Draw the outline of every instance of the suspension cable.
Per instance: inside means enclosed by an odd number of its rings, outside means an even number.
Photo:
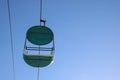
[[[13,40],[12,31],[11,18],[10,7],[9,3],[10,5],[9,0],[7,0],[8,12],[9,19],[9,23],[10,35],[11,46],[12,58],[12,63],[13,69],[12,67],[13,71],[13,80],[15,80],[15,70],[14,57],[13,44]]]
[[[42,0],[40,0],[40,24],[41,26],[42,18]]]
[[[37,80],[39,80],[39,75],[40,71],[38,70],[41,68],[38,68],[37,76]]]

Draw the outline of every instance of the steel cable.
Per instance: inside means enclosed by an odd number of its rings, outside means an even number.
[[[10,6],[9,0],[7,0],[8,12],[9,20],[9,24],[10,36],[11,47],[12,59],[13,72],[13,80],[15,80],[15,69],[14,58],[14,54],[13,45],[13,41],[12,30],[11,19]]]

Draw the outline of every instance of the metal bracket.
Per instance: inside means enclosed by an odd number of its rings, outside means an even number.
[[[44,27],[46,24],[46,20],[41,19],[40,22],[40,26],[43,22]]]

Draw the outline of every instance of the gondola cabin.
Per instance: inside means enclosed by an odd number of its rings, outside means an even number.
[[[29,28],[26,34],[25,42],[24,47],[23,57],[25,62],[29,65],[33,67],[38,67],[40,68],[45,67],[52,63],[54,58],[54,37],[53,33],[51,29],[45,26],[34,26],[30,28]],[[26,43],[30,43],[34,46],[32,46]],[[33,51],[36,53],[31,53]],[[48,44],[51,44],[49,47]],[[43,54],[46,53],[48,54]]]

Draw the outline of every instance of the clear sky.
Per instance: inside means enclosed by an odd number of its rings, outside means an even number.
[[[47,20],[47,26],[53,30],[55,37],[55,59],[53,64],[40,70],[40,80],[120,80],[120,0],[43,0],[43,14],[42,18]],[[37,69],[29,66],[24,62],[23,57],[23,48],[26,32],[30,27],[35,25],[39,25],[40,0],[10,0],[11,15],[12,21],[12,25],[14,50],[15,68],[16,80],[37,80]],[[9,26],[8,21],[7,0],[0,0],[0,37],[1,35],[0,42],[1,47],[0,49],[1,53],[0,60],[0,80],[13,80],[11,52],[10,37]]]

